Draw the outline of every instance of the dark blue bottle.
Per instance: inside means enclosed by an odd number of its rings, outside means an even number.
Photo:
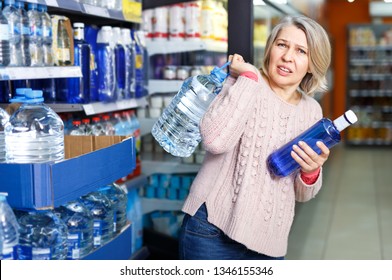
[[[80,66],[82,74],[82,77],[68,79],[68,92],[67,103],[90,103],[90,58],[91,50],[90,46],[84,39],[84,23],[76,22],[73,24],[74,30],[74,66]]]
[[[96,53],[97,55],[97,41],[98,27],[94,26],[91,26],[87,25],[86,27],[85,25],[85,38],[86,42],[90,45],[91,50],[90,55],[90,102],[98,101],[99,100],[98,95],[98,77],[97,58]]]
[[[140,98],[144,96],[145,95],[144,82],[144,78],[145,72],[144,68],[146,64],[149,64],[145,61],[145,50],[142,45],[140,40],[139,35],[136,30],[132,30],[132,38],[135,43],[134,48],[135,46],[135,96],[136,98]]]
[[[118,27],[114,27],[113,30],[113,37],[115,41],[114,53],[115,57],[115,64],[116,86],[116,94],[118,99],[124,99],[125,97],[125,86],[126,72],[125,49],[122,43],[121,38],[121,29]]]
[[[341,141],[340,132],[347,127],[357,121],[357,118],[353,111],[349,110],[346,113],[333,121],[327,118],[323,118],[307,130],[274,152],[268,157],[267,162],[268,167],[271,173],[276,176],[283,177],[287,176],[300,168],[300,165],[291,157],[292,145],[298,145],[299,141],[303,141],[309,145],[313,150],[319,154],[321,154],[321,149],[315,144],[319,141],[321,141],[329,148],[333,147]]]
[[[133,43],[131,37],[131,33],[130,29],[124,28],[121,31],[122,41],[124,46],[125,54],[125,68],[126,66],[125,74],[126,72],[125,81],[125,90],[124,95],[125,99],[130,99],[135,97],[134,88],[134,63],[135,59],[134,54],[134,49],[132,45]]]

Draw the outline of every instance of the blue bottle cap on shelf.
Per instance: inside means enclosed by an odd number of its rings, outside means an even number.
[[[17,88],[15,91],[16,95],[19,96],[23,96],[23,97],[27,94],[25,93],[33,90],[30,88]]]

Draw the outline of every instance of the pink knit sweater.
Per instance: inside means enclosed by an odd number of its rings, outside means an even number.
[[[193,215],[203,203],[207,203],[208,221],[217,226],[231,238],[243,244],[250,249],[260,253],[276,257],[286,255],[289,232],[294,218],[295,201],[305,202],[314,197],[322,186],[322,170],[313,185],[305,185],[298,172],[283,178],[272,177],[267,169],[266,160],[269,154],[311,126],[323,116],[319,102],[303,94],[299,104],[293,105],[281,100],[260,76],[258,83],[241,75],[237,80],[229,76],[222,90],[213,102],[203,118],[200,125],[204,148],[207,152],[203,164],[196,177],[183,207],[184,212]]]

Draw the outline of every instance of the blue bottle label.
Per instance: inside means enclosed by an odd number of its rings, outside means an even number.
[[[50,260],[51,258],[51,249],[49,248],[32,248],[32,259],[35,260]]]
[[[68,258],[73,259],[79,259],[80,257],[80,248],[81,234],[79,233],[74,233],[72,234],[68,234],[67,245],[68,243]]]
[[[94,220],[93,226],[94,228],[94,246],[96,247],[101,245],[102,230],[103,224],[102,226],[102,221],[98,220]]]
[[[3,248],[2,256],[2,260],[11,260],[15,259],[15,253],[14,253],[16,249],[16,246],[13,247]]]

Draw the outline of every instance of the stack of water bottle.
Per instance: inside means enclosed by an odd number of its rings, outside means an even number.
[[[0,241],[2,245],[1,259],[40,260],[79,259],[84,257],[97,248],[105,244],[120,233],[127,223],[127,211],[128,199],[126,189],[116,184],[111,184],[82,196],[76,200],[70,201],[52,210],[12,210],[7,201],[7,194],[0,192]]]
[[[86,26],[80,22],[73,23],[74,34],[73,39],[68,29],[69,19],[64,16],[52,15],[48,14],[46,5],[28,3],[28,11],[25,10],[25,2],[17,0],[4,0],[4,6],[0,1],[0,9],[3,8],[0,14],[0,25],[2,37],[0,44],[0,66],[65,66],[74,64],[81,67],[82,77],[78,78],[48,79],[20,80],[12,81],[12,88],[27,87],[43,91],[46,102],[88,103],[96,101],[111,102],[123,99],[137,98],[147,95],[148,75],[148,55],[144,41],[142,32],[118,27],[104,26],[99,30],[92,26]],[[2,80],[0,87],[0,102],[7,102],[12,96],[7,83]],[[122,1],[117,0],[113,1],[94,1],[88,4],[100,5],[112,9],[121,9]],[[72,53],[71,48],[73,42],[74,48],[74,57],[70,57]]]

